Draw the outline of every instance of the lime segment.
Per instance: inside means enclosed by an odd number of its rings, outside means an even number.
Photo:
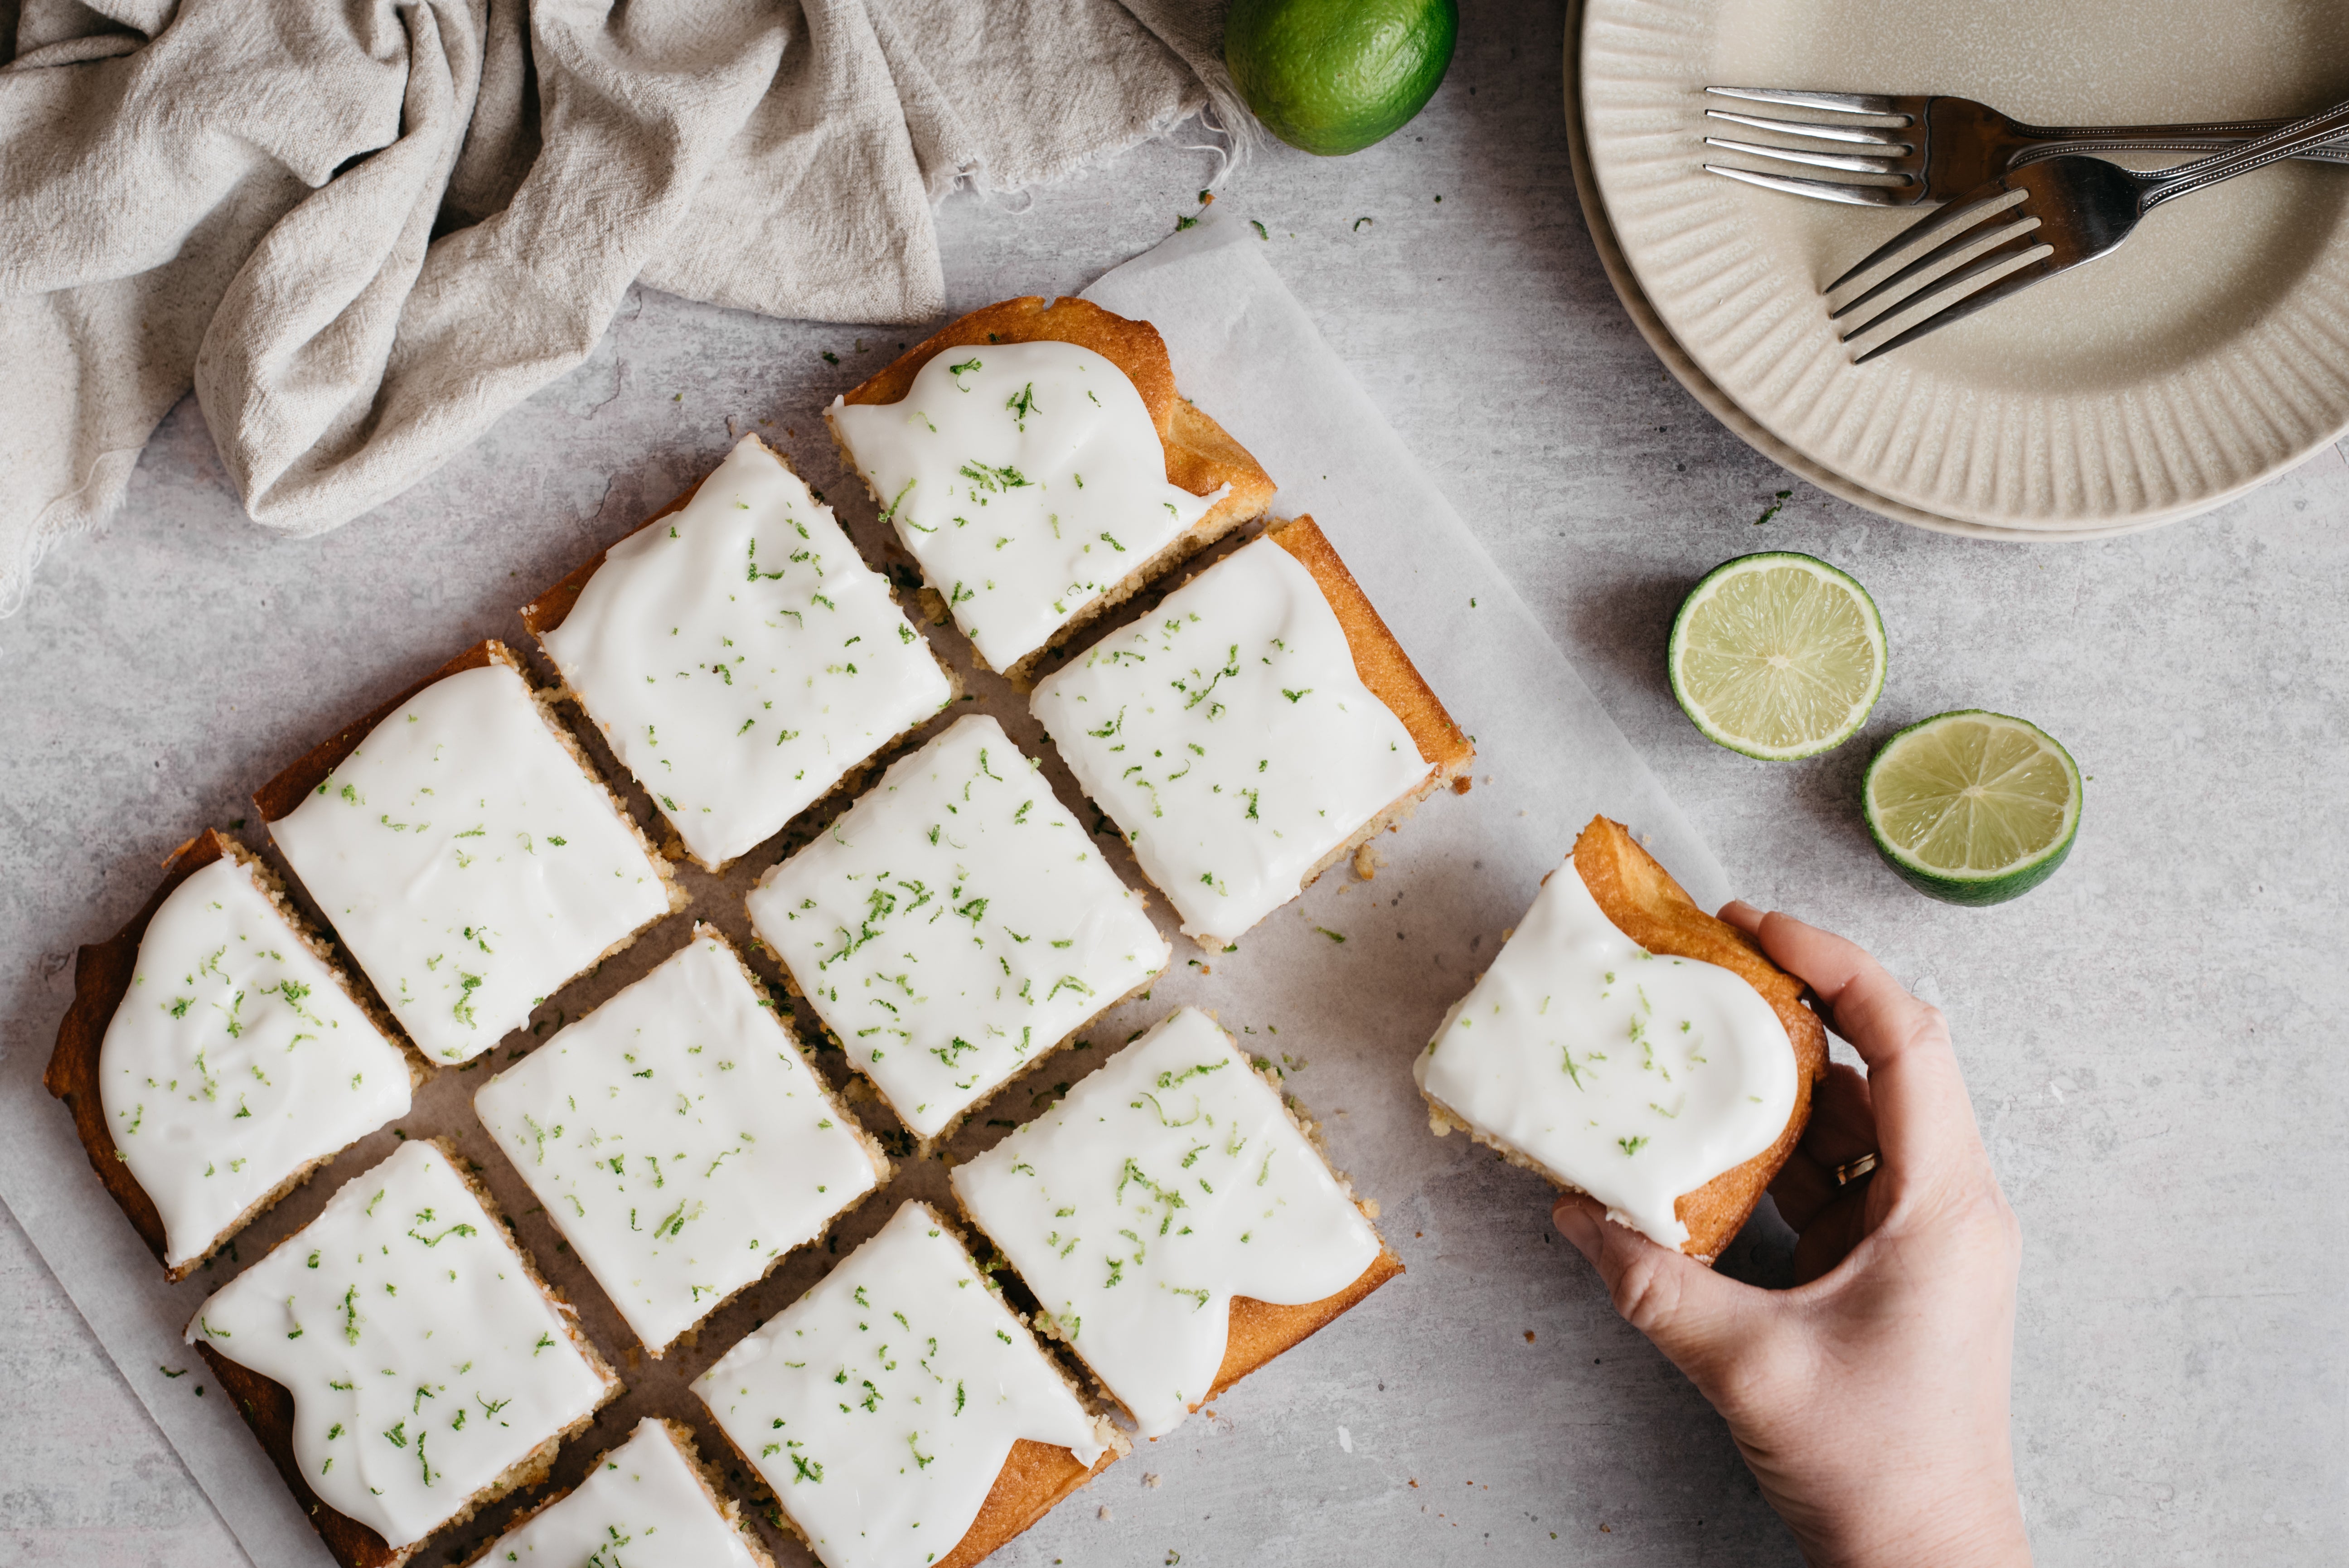
[[[1672,628],[1668,655],[1672,692],[1685,713],[1706,738],[1747,756],[1774,761],[1817,755],[1844,742],[1863,725],[1882,689],[1886,670],[1886,640],[1880,615],[1867,591],[1847,573],[1811,556],[1792,552],[1767,552],[1732,560],[1707,575],[1683,603]]]
[[[2064,861],[2076,835],[2082,799],[2081,776],[2066,750],[2045,733],[2023,720],[1977,709],[1938,715],[1893,735],[1871,761],[1863,784],[1864,814],[1877,847],[1892,869],[1921,892],[1946,902],[1979,906],[2005,902],[2038,885]]]

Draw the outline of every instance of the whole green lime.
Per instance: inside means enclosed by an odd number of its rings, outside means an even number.
[[[1233,0],[1226,18],[1225,57],[1237,90],[1262,123],[1282,140],[1309,152],[1332,157],[1354,152],[1382,139],[1411,120],[1433,95],[1452,59],[1458,31],[1457,0]]]

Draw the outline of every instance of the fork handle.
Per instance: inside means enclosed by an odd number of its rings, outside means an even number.
[[[2349,129],[2349,101],[2290,124],[2252,142],[2189,163],[2147,181],[2141,186],[2139,211],[2147,211],[2162,202],[2261,167],[2311,147],[2319,146]]]
[[[2165,136],[2159,140],[2126,140],[2101,135],[2081,140],[2033,140],[2008,160],[2007,169],[2015,169],[2053,158],[2068,158],[2074,152],[2094,152],[2107,159],[2116,152],[2219,152],[2242,144],[2235,136]],[[2330,140],[2315,148],[2300,148],[2292,157],[2305,164],[2339,164],[2349,168],[2349,140]]]
[[[2046,127],[2014,122],[2012,131],[2027,143],[2013,156],[2009,167],[2071,153],[2147,152],[2178,152],[2221,150],[2288,128],[2293,120],[2271,118],[2219,122],[2107,127]],[[2349,164],[2349,140],[2304,149],[2295,156],[2306,160]]]
[[[2045,127],[2017,123],[2014,129],[2032,139],[2057,141],[2111,141],[2134,143],[2157,140],[2238,144],[2287,129],[2298,121],[2288,119],[2270,118],[2223,122],[2094,127]]]

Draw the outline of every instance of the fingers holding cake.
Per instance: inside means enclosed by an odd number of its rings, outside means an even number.
[[[1886,1198],[1896,1202],[1915,1185],[1931,1191],[1952,1182],[1976,1188],[1989,1180],[1988,1163],[1944,1017],[1938,1009],[1918,999],[1857,944],[1780,913],[1759,914],[1749,906],[1733,903],[1721,916],[1754,934],[1772,959],[1806,983],[1818,999],[1816,1008],[1835,1032],[1850,1044],[1868,1067],[1865,1083],[1877,1140],[1868,1148],[1845,1154],[1826,1169],[1872,1150],[1882,1162],[1872,1182],[1886,1188]]]
[[[1619,1316],[1649,1338],[1737,1427],[1740,1404],[1767,1404],[1771,1378],[1754,1375],[1775,1365],[1764,1350],[1782,1324],[1768,1294],[1723,1275],[1687,1253],[1662,1246],[1630,1227],[1608,1221],[1605,1205],[1584,1192],[1567,1191],[1553,1204],[1553,1223],[1596,1268]]]

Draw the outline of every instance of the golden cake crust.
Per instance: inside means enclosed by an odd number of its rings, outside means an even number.
[[[1676,1200],[1675,1213],[1691,1233],[1682,1250],[1709,1263],[1733,1241],[1803,1135],[1809,1119],[1814,1086],[1824,1078],[1827,1063],[1826,1032],[1818,1018],[1802,1002],[1803,983],[1774,964],[1748,934],[1702,910],[1621,824],[1599,815],[1583,830],[1573,847],[1572,862],[1604,914],[1627,936],[1651,953],[1707,962],[1739,975],[1768,1003],[1785,1027],[1798,1066],[1795,1105],[1782,1133],[1768,1150]]]
[[[970,1528],[935,1568],[970,1568],[1032,1526],[1048,1511],[1121,1457],[1117,1449],[1106,1448],[1095,1464],[1085,1467],[1070,1449],[1018,1438]]]
[[[1242,1296],[1232,1297],[1226,1350],[1206,1398],[1215,1399],[1234,1384],[1319,1331],[1405,1270],[1402,1259],[1381,1242],[1379,1255],[1353,1282],[1337,1293],[1314,1302],[1292,1305],[1277,1305]]]
[[[1344,630],[1358,675],[1365,686],[1404,724],[1423,757],[1443,779],[1463,776],[1475,758],[1474,748],[1412,662],[1322,531],[1309,514],[1268,525],[1265,534],[1309,570]]]

